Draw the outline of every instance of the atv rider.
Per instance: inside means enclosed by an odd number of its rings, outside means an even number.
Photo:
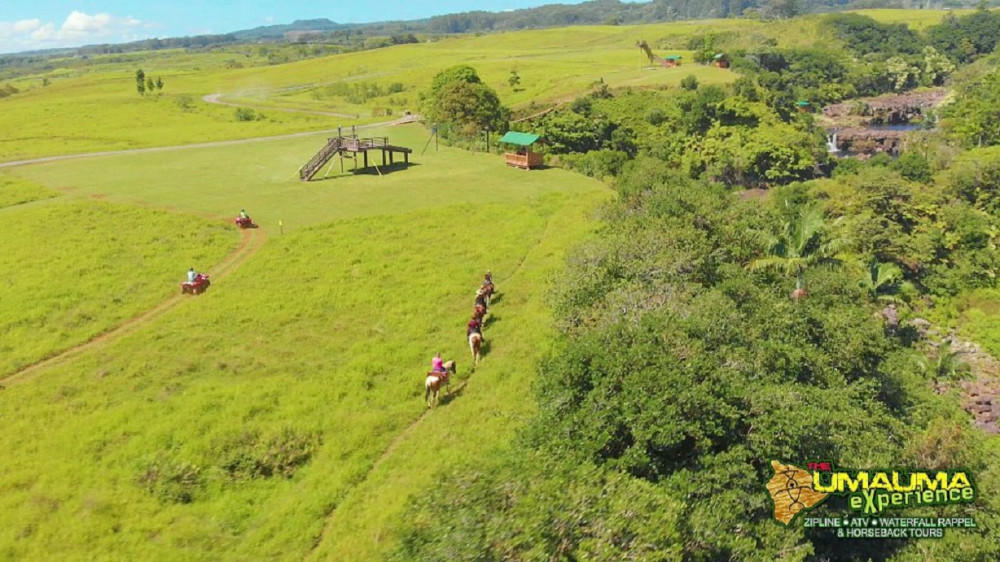
[[[245,220],[250,218],[248,216],[244,209],[241,209],[239,213],[239,217]]]
[[[194,283],[198,275],[193,267],[192,266],[187,273],[189,283]]]

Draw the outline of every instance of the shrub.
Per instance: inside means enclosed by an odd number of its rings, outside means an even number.
[[[235,110],[235,116],[237,121],[245,122],[248,121],[254,121],[257,117],[256,113],[253,109],[247,108],[242,107]]]
[[[265,438],[255,433],[244,433],[237,436],[232,443],[224,445],[222,467],[233,479],[245,479],[268,478],[279,476],[287,478],[293,476],[297,469],[309,461],[319,442],[318,436],[310,433],[299,433],[286,427],[281,433]]]
[[[203,478],[201,468],[193,464],[182,462],[158,461],[149,464],[137,479],[139,485],[164,502],[188,504],[194,501],[198,493],[203,487]]]

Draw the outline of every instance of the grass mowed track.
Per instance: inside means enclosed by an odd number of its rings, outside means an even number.
[[[293,177],[295,169],[324,142],[321,137],[164,152],[91,158],[15,168],[7,173],[61,191],[60,198],[1,211],[28,224],[39,223],[35,214],[77,208],[93,222],[94,238],[58,245],[71,254],[97,250],[109,233],[145,249],[150,243],[102,214],[105,207],[164,217],[180,232],[206,222],[230,241],[230,217],[243,206],[261,223],[265,245],[201,297],[183,299],[151,321],[9,385],[0,396],[0,443],[10,468],[0,478],[0,559],[119,557],[131,559],[374,559],[392,549],[398,514],[409,493],[426,493],[436,470],[504,445],[534,406],[527,387],[552,332],[545,298],[566,249],[593,230],[590,213],[610,192],[599,183],[558,169],[528,172],[504,168],[501,157],[446,149],[414,157],[418,164],[383,176],[343,176],[304,184]],[[487,353],[473,375],[464,330],[478,281],[491,268],[502,294],[486,327]],[[425,412],[422,382],[432,354],[438,350],[458,362],[463,391],[432,412]],[[174,290],[190,259],[159,251],[172,278],[166,287],[136,293]],[[426,130],[398,128],[388,131],[393,142],[412,145],[426,141]],[[226,254],[232,245],[187,238],[183,247]],[[111,311],[98,311],[93,321],[117,322]]]
[[[4,286],[0,302],[0,382],[23,368],[97,336],[137,316],[176,293],[188,266],[208,269],[234,248],[238,235],[221,225],[198,218],[102,202],[47,199],[35,203],[0,209],[4,235],[0,240],[0,282]]]

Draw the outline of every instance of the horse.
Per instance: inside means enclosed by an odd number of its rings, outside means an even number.
[[[469,335],[469,343],[471,351],[473,356],[474,363],[477,367],[479,361],[481,357],[480,353],[480,349],[483,341],[483,337],[479,332],[474,332]]]
[[[455,361],[448,361],[443,364],[445,372],[435,371],[428,371],[425,380],[425,399],[429,409],[437,405],[440,386],[442,382],[446,385],[447,391],[450,395],[450,381],[451,375],[457,375],[457,367]]]
[[[494,293],[494,285],[491,283],[481,286],[477,293],[477,298],[481,296],[484,297],[485,302],[488,307],[491,299],[491,298]]]
[[[477,304],[474,309],[472,317],[473,318],[480,322],[481,326],[487,311],[486,307],[481,304]]]

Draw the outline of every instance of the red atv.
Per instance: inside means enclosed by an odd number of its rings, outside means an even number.
[[[182,282],[181,285],[181,290],[182,294],[188,294],[197,295],[204,292],[210,285],[209,276],[204,274],[197,274],[194,281]]]
[[[249,216],[245,217],[237,217],[234,223],[242,229],[251,228],[257,228],[257,225],[253,223],[251,218]]]

